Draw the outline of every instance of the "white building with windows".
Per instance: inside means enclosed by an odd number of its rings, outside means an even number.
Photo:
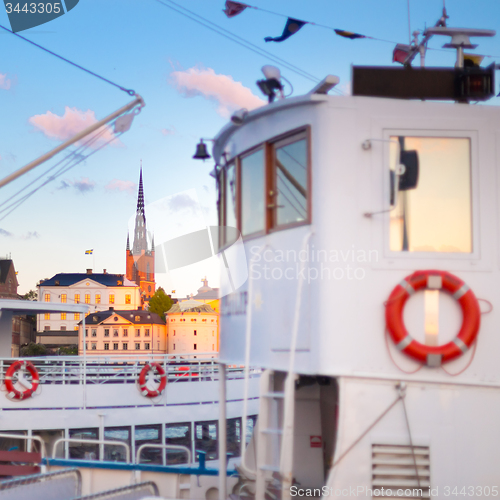
[[[83,338],[85,338],[85,349],[89,355],[127,354],[129,350],[137,354],[166,354],[166,329],[165,322],[156,314],[149,311],[139,310],[115,310],[111,308],[106,311],[92,313],[87,316],[85,324],[85,336],[83,332],[83,322],[79,322],[78,338],[79,354],[83,354]]]
[[[105,269],[103,273],[94,273],[89,268],[86,273],[60,273],[47,280],[41,281],[38,285],[38,300],[51,303],[87,304],[91,306],[91,312],[107,310],[112,307],[118,310],[136,310],[142,306],[140,287],[128,280],[122,274],[108,274]],[[39,314],[37,318],[37,332],[75,331],[75,337],[78,325],[82,318],[80,313],[63,313],[51,313]]]
[[[166,314],[167,321],[168,351],[169,354],[204,353],[214,353],[214,356],[218,351],[218,313],[210,306],[201,302],[193,300],[186,301],[174,304]]]

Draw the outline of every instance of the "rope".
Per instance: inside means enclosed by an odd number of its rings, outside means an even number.
[[[385,329],[385,336],[384,334],[385,339],[386,347],[390,358],[395,367],[402,372],[406,374],[413,374],[419,371],[424,365],[421,364],[418,368],[412,371],[407,371],[398,366],[391,353],[388,341],[388,331],[389,330]]]
[[[493,310],[493,305],[490,301],[486,299],[481,299],[479,298],[476,300],[480,301],[485,302],[490,306],[489,310],[485,311],[481,311],[481,314],[488,314],[492,312]]]
[[[123,91],[132,96],[136,95],[135,90],[127,89],[87,69],[61,56],[38,44],[16,33],[1,25],[0,24],[0,28],[35,46],[48,53],[72,65],[77,68],[90,74],[118,88]]]
[[[408,418],[404,397],[406,390],[406,386],[404,383],[400,383],[398,388],[402,402],[405,416],[405,419],[409,435],[410,443],[412,454],[413,461],[417,478],[418,487],[420,490],[421,485],[416,458],[414,448],[411,431]]]
[[[475,356],[477,345],[477,339],[476,339],[470,359],[466,366],[461,370],[456,373],[452,373],[448,371],[442,366],[441,367],[441,368],[444,372],[450,376],[457,376],[459,375],[469,368]]]

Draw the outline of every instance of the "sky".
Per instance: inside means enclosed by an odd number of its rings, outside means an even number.
[[[51,22],[19,33],[23,36],[128,89],[133,89],[144,98],[146,105],[134,119],[131,129],[118,139],[42,188],[8,215],[4,210],[10,197],[59,161],[61,154],[0,190],[0,256],[11,256],[18,272],[19,294],[35,288],[38,281],[60,272],[84,272],[89,267],[98,272],[124,273],[127,231],[133,229],[140,164],[142,160],[148,230],[154,232],[156,244],[216,222],[214,179],[209,175],[214,163],[192,160],[197,141],[214,137],[235,110],[244,107],[251,109],[265,104],[256,84],[264,64],[275,64],[293,85],[293,95],[304,94],[329,73],[340,77],[339,90],[349,94],[351,65],[391,65],[394,43],[408,43],[408,24],[412,31],[434,25],[442,12],[443,0],[337,0],[306,2],[295,0],[255,0],[251,5],[282,14],[285,18],[252,8],[229,20],[223,13],[224,0],[185,0],[181,6],[314,76],[316,82],[203,26],[167,7],[179,8],[167,0],[81,0],[73,10]],[[0,175],[1,179],[53,148],[78,131],[133,100],[128,94],[46,53],[11,34],[0,29]],[[500,2],[496,0],[447,0],[448,26],[500,30]],[[218,285],[218,270],[213,258],[181,272],[156,274],[156,283],[179,296],[195,293],[205,275],[213,287]],[[368,39],[348,40],[336,35],[331,29],[308,24],[283,43],[264,42],[265,36],[281,36],[286,16],[367,35],[384,41]],[[500,60],[500,36],[473,40],[480,45],[474,52],[494,56],[485,58],[483,66]],[[429,50],[426,59],[427,66],[453,66],[455,51]],[[438,50],[450,39],[434,36],[428,47]],[[10,29],[7,13],[1,7],[0,24]],[[84,254],[87,249],[94,249],[92,257]],[[498,106],[499,97],[488,102]]]

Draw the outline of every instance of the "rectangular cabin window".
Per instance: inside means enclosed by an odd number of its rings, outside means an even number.
[[[191,422],[185,422],[183,423],[167,423],[165,426],[165,444],[169,445],[184,446],[191,450]],[[181,450],[167,450],[167,465],[187,463],[187,454]]]
[[[218,422],[216,421],[195,422],[195,448],[196,452],[201,451],[205,452],[206,460],[213,460],[218,458],[218,449],[217,445],[218,433]],[[199,461],[199,455],[197,452],[195,461]]]
[[[240,202],[241,210],[241,231],[243,235],[248,235],[261,232],[265,230],[265,172],[264,149],[262,148],[240,159],[241,191],[241,198]]]
[[[104,439],[110,441],[121,441],[130,446],[131,444],[131,427],[108,427],[104,429]],[[125,448],[117,445],[104,445],[104,460],[116,462],[126,462],[127,453]]]
[[[99,446],[90,443],[68,442],[69,454],[69,459],[99,460]],[[85,429],[69,429],[69,437],[76,439],[97,440],[99,437],[99,428],[87,428]]]
[[[417,151],[419,162],[418,181],[416,187],[405,190],[396,190],[395,208],[390,213],[390,251],[466,253],[472,253],[472,207],[471,184],[471,146],[469,138],[428,137],[400,137],[392,136],[390,147],[390,168],[393,173],[399,161],[400,145],[407,151]],[[401,186],[401,176],[397,184]]]
[[[162,438],[162,424],[157,424],[155,425],[145,425],[135,426],[135,445],[136,453],[140,446],[144,444],[161,444]],[[158,448],[152,448],[146,447],[141,452],[138,463],[161,464],[162,462],[162,450]]]
[[[238,228],[237,217],[237,207],[236,202],[237,190],[236,167],[234,163],[230,163],[226,168],[224,172],[222,201],[220,202],[224,204],[220,212],[224,214],[224,220],[221,220],[221,224],[224,228],[222,235],[222,246],[230,245],[234,243],[239,233],[226,228]]]
[[[308,216],[308,151],[305,133],[287,138],[274,144],[272,174],[272,184],[269,194],[270,202],[268,206],[272,211],[272,227],[278,227],[301,223],[307,220]]]

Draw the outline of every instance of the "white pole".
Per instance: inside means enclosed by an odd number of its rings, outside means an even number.
[[[83,346],[83,406],[85,410],[86,408],[86,339],[85,332],[86,334],[85,325],[85,312],[83,312],[82,328]]]
[[[226,403],[226,365],[222,363],[219,363],[219,431],[218,429],[219,439],[219,500],[227,500],[227,464],[226,460],[227,450]],[[245,440],[244,424],[242,427],[240,434],[242,440]]]
[[[54,156],[58,153],[101,127],[124,113],[132,109],[138,105],[144,106],[145,104],[141,96],[137,95],[133,101],[101,120],[92,125],[57,147],[13,173],[1,180],[0,181],[0,188],[21,176]]]

